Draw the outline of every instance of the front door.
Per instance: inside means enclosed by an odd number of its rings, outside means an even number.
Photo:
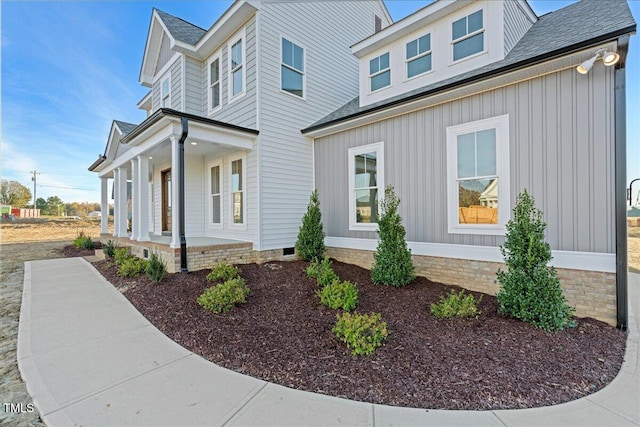
[[[172,192],[171,169],[169,169],[161,172],[162,190],[162,232],[171,232],[172,228],[171,214],[172,210]]]

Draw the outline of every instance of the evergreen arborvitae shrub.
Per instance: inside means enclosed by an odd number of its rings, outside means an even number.
[[[546,227],[541,211],[535,207],[535,201],[525,190],[519,194],[512,218],[506,225],[507,233],[504,245],[500,248],[505,260],[507,270],[498,269],[497,278],[502,287],[496,296],[499,304],[499,313],[522,320],[547,331],[559,331],[573,324],[571,317],[574,311],[566,302],[555,268],[548,265],[552,257],[550,246],[545,240],[544,234]]]
[[[396,197],[392,186],[388,186],[385,190],[385,197],[381,205],[381,214],[378,219],[378,226],[379,242],[374,257],[374,263],[371,270],[371,279],[376,284],[383,284],[401,287],[411,282],[416,277],[410,251],[405,240],[406,232],[402,224],[402,220],[397,211],[400,200]]]
[[[318,195],[318,191],[314,190],[310,197],[310,201],[307,208],[307,211],[303,217],[295,246],[297,254],[303,259],[309,261],[322,259],[326,248],[324,242],[324,237],[323,226],[321,220],[321,216],[320,205]]]

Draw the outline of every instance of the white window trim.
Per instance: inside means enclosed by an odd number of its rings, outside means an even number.
[[[172,103],[171,90],[171,77],[170,75],[160,80],[160,108],[171,108]],[[168,82],[168,92],[165,97],[165,95],[163,92],[163,87],[165,82]],[[168,99],[168,106],[163,106],[165,98]]]
[[[228,213],[229,215],[229,228],[235,230],[247,230],[247,206],[248,202],[247,197],[247,188],[246,175],[247,171],[246,154],[244,153],[236,156],[229,157],[227,162],[228,178],[228,188],[227,186],[229,201]],[[234,223],[233,206],[232,176],[232,163],[238,160],[242,160],[242,179],[243,207],[242,205],[243,213],[243,223],[240,224]]]
[[[390,51],[386,52],[371,58],[367,62],[369,65],[371,60],[379,58],[387,53],[389,56],[389,65],[387,68],[380,70],[373,74],[368,74],[368,85],[369,93],[372,94],[391,88],[393,84],[391,69],[392,56]],[[388,71],[390,74],[390,84],[375,90],[371,90],[371,83],[373,78],[377,76]],[[370,67],[369,70],[370,72]]]
[[[384,196],[385,187],[384,170],[384,141],[348,149],[348,170],[349,210],[349,230],[356,231],[378,231],[378,223],[358,223],[356,216],[355,187],[355,167],[353,159],[357,155],[374,151],[376,152],[377,162],[377,169],[376,173],[377,177],[378,196],[379,206]]]
[[[206,205],[208,206],[208,223],[209,229],[222,229],[223,227],[225,217],[224,212],[224,169],[222,160],[216,160],[208,163],[208,175],[207,192],[206,196],[208,201]],[[220,199],[220,224],[213,223],[213,208],[211,188],[211,169],[216,166],[219,167]]]
[[[405,62],[404,68],[405,72],[405,80],[412,80],[434,72],[433,61],[433,57],[432,53],[434,49],[430,49],[424,53],[420,53],[410,58],[406,58],[406,46],[410,43],[418,40],[418,39],[427,35],[431,35],[431,33],[426,33],[419,37],[410,40],[404,43],[405,51],[404,50]],[[428,55],[432,55],[432,63],[430,69],[421,73],[417,74],[414,76],[409,77],[408,72],[409,74],[408,66],[410,62],[417,60]]]
[[[487,53],[487,39],[486,34],[483,40],[483,49],[480,51],[471,55],[461,58],[457,60],[454,60],[454,45],[458,43],[481,33],[485,33],[486,29],[486,24],[487,14],[485,8],[481,8],[473,12],[468,13],[452,21],[451,20],[451,25],[455,22],[463,18],[467,18],[474,13],[478,12],[480,9],[482,12],[483,24],[482,28],[457,39],[450,41],[451,64],[457,64],[461,62]]]
[[[503,115],[482,120],[451,126],[446,128],[447,154],[447,196],[448,218],[448,234],[501,235],[506,235],[506,224],[511,214],[511,208],[509,148],[509,115]],[[484,224],[480,225],[474,224],[459,224],[459,201],[457,179],[457,139],[458,135],[481,131],[489,129],[496,129],[496,170],[498,178],[498,192],[500,200],[498,211],[498,224]]]
[[[281,92],[300,100],[306,100],[307,94],[306,76],[307,64],[307,48],[290,37],[281,35],[280,38],[280,67],[279,71],[280,79],[280,90]],[[295,45],[303,49],[303,66],[304,70],[302,71],[288,65],[283,62],[282,41],[286,40]],[[285,90],[282,87],[282,68],[283,66],[290,69],[295,72],[302,73],[302,84],[303,96],[301,97]]]
[[[207,89],[207,97],[208,113],[211,114],[221,109],[222,107],[222,55],[218,52],[209,59],[207,63],[207,80],[208,84]],[[220,88],[219,97],[219,101],[218,106],[212,108],[211,98],[212,92],[211,71],[211,64],[216,60],[218,60],[219,71],[219,75],[218,84]]]
[[[243,29],[233,38],[229,42],[227,46],[227,58],[228,102],[231,103],[243,97],[246,93],[246,77],[247,73],[246,54],[246,30]],[[241,40],[242,40],[242,67],[241,65],[242,73],[242,91],[237,94],[233,95],[233,84],[232,53],[231,47]]]

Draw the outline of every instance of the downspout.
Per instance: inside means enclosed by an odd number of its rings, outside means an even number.
[[[188,120],[185,116],[181,118],[182,132],[179,142],[179,169],[178,184],[180,189],[179,196],[179,224],[180,246],[180,251],[181,273],[188,273],[187,264],[187,249],[185,231],[185,167],[184,144],[188,134]]]
[[[626,174],[626,75],[625,63],[630,35],[624,35],[618,39],[618,51],[621,60],[616,64],[614,78],[615,89],[614,93],[615,137],[615,210],[616,232],[616,291],[617,313],[617,328],[624,331],[628,328],[628,267],[627,244],[627,210],[626,203],[627,197]]]

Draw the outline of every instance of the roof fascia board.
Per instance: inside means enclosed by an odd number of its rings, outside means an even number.
[[[145,105],[148,104],[149,108],[151,108],[152,95],[152,91],[148,91],[146,95],[137,103],[138,108],[140,109],[144,109]]]
[[[385,105],[348,116],[336,122],[309,128],[302,131],[304,135],[313,138],[323,137],[339,132],[405,114],[414,111],[435,106],[443,103],[465,98],[480,93],[540,77],[574,67],[583,61],[593,56],[594,48],[615,49],[615,40],[610,42],[588,47],[570,54],[556,57],[548,61],[542,61],[523,67],[490,76],[470,82],[460,82],[440,88],[435,89],[431,92],[412,99],[406,99],[389,105]]]
[[[535,12],[531,7],[527,0],[516,0],[516,3],[524,13],[528,16],[531,21],[531,22],[535,23],[539,18]]]
[[[384,14],[386,19],[392,24],[394,23],[394,21],[384,1],[385,0],[379,0],[379,4],[380,3]]]
[[[469,5],[478,0],[439,0],[398,21],[361,41],[354,44],[351,48],[352,52],[356,57],[360,58],[370,53],[384,45],[391,43],[407,35],[412,32],[428,25],[453,12]]]

